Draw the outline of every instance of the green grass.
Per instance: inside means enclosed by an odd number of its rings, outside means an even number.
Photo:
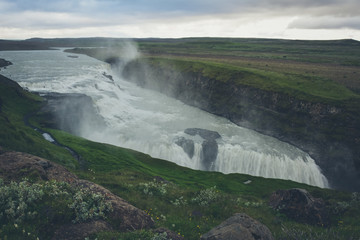
[[[0,119],[0,146],[7,150],[12,150],[30,153],[62,164],[68,167],[73,168],[77,167],[77,163],[69,152],[60,147],[56,146],[45,140],[41,134],[28,126],[24,125],[24,118],[38,109],[42,104],[42,99],[36,95],[35,95],[23,90],[20,86],[0,76],[0,100],[1,104]]]
[[[245,57],[269,59],[283,59],[303,62],[324,63],[333,63],[345,65],[354,65],[358,66],[360,63],[358,56],[360,43],[352,40],[324,41],[297,41],[273,39],[247,39],[225,38],[187,38],[189,39],[136,40],[140,50],[147,53],[154,54],[178,54],[203,55],[226,56]]]
[[[298,98],[310,101],[333,102],[343,101],[351,99],[360,99],[360,96],[340,84],[326,78],[307,75],[303,75],[288,73],[281,73],[262,70],[248,67],[248,68],[202,60],[195,60],[190,58],[182,59],[167,57],[153,57],[146,59],[147,63],[154,67],[167,67],[172,68],[182,73],[187,73],[200,74],[205,77],[215,79],[219,81],[241,85],[246,85],[265,90],[285,93]]]
[[[182,235],[187,239],[197,239],[202,234],[237,212],[244,212],[267,225],[272,232],[280,236],[282,233],[281,224],[292,229],[311,229],[307,231],[323,232],[327,229],[295,223],[271,209],[267,205],[268,198],[272,192],[278,189],[299,188],[306,188],[317,197],[323,197],[334,206],[339,202],[350,202],[350,194],[317,188],[289,181],[263,178],[240,174],[225,174],[214,172],[206,172],[188,169],[166,161],[152,158],[147,155],[130,150],[93,142],[56,130],[50,132],[62,143],[68,145],[82,155],[87,163],[88,171],[76,171],[78,176],[95,182],[106,187],[136,206],[148,212],[154,219],[157,227],[166,227]],[[356,215],[360,210],[350,206],[352,210],[333,217],[333,225],[331,229],[335,231],[341,231],[345,234],[359,233],[360,229],[356,223],[358,218]],[[209,189],[216,186],[216,198],[206,206],[202,206],[192,201],[203,189]],[[142,233],[126,234],[126,238],[121,235],[125,240]],[[155,177],[160,177],[169,182],[154,182]],[[144,184],[155,185],[145,191]],[[98,236],[110,239],[103,236],[113,236],[112,234],[104,233]],[[161,194],[160,188],[164,188],[167,193]],[[247,180],[252,180],[251,184],[243,184]],[[342,221],[342,227],[337,226],[338,221]],[[179,206],[173,205],[178,198]]]

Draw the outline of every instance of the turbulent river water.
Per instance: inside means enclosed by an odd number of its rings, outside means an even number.
[[[87,118],[86,113],[82,113],[83,117],[78,134],[82,137],[95,141],[107,143],[140,151],[157,158],[165,159],[190,168],[204,170],[202,159],[202,144],[205,140],[198,135],[191,136],[183,132],[189,128],[200,128],[218,132],[222,137],[215,140],[218,146],[218,153],[211,170],[227,173],[242,173],[270,178],[288,179],[321,187],[328,187],[328,182],[315,162],[308,154],[293,146],[276,139],[236,125],[224,118],[218,117],[153,91],[141,88],[112,72],[108,64],[83,55],[70,56],[59,49],[49,51],[8,51],[0,52],[0,57],[12,62],[6,69],[2,69],[0,73],[16,81],[23,87],[36,92],[80,93],[89,96],[97,112],[106,122],[106,129],[86,124]],[[194,153],[191,158],[177,142],[185,138],[192,141],[194,148]],[[113,76],[113,80],[105,76],[103,72]]]

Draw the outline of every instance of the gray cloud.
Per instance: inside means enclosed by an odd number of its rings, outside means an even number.
[[[4,14],[0,15],[0,26],[8,27],[25,28],[43,29],[58,28],[67,28],[70,26],[73,28],[92,26],[103,26],[108,24],[107,22],[85,16],[78,15],[74,15],[70,13],[52,12],[41,12],[27,11],[22,14],[20,19],[16,13]]]
[[[240,14],[252,12],[270,12],[275,11],[274,14],[305,13],[309,13],[313,15],[360,15],[360,2],[357,0],[299,0],[295,1],[289,0],[225,0],[220,1],[216,0],[151,0],[153,1],[145,0],[55,0],[50,1],[46,0],[0,0],[0,7],[2,4],[13,5],[12,10],[17,12],[26,11],[65,12],[94,14],[96,15],[102,12],[106,12],[111,16],[115,14],[133,15],[133,14],[149,16],[158,15],[189,16],[198,15],[221,14],[232,14],[236,13]]]
[[[253,1],[251,11],[259,11],[268,12],[272,14],[279,15],[294,15],[323,16],[360,16],[360,0],[299,0],[295,1],[287,0],[260,0],[258,1]]]
[[[142,27],[152,22],[155,29],[160,23],[163,32],[167,32],[166,25],[174,27],[188,25],[190,30],[195,22],[202,21],[205,25],[209,22],[219,19],[224,20],[221,24],[229,24],[230,33],[234,29],[234,25],[239,26],[254,22],[271,20],[275,18],[286,18],[297,17],[297,19],[288,25],[288,29],[331,29],[342,28],[359,29],[360,5],[360,0],[221,0],[120,0],[31,0],[0,0],[0,27],[8,29],[14,28],[30,30],[34,29],[73,30],[83,28],[94,28],[115,26],[119,28],[133,29],[145,32],[150,32]]]
[[[360,30],[360,16],[356,17],[347,17],[343,18],[328,16],[324,16],[326,17],[315,17],[301,18],[297,19],[290,23],[288,27],[290,28],[299,29],[335,29],[346,28]]]

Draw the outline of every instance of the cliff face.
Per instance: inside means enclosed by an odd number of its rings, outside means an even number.
[[[236,83],[235,79],[224,81],[206,76],[201,72],[194,70],[179,71],[170,65],[144,63],[140,61],[134,61],[127,64],[122,71],[124,77],[144,87],[159,91],[169,96],[177,98],[187,104],[198,107],[204,110],[229,119],[237,124],[277,138],[294,145],[310,154],[321,168],[333,188],[352,190],[360,190],[360,129],[359,112],[348,110],[343,106],[300,100],[295,97],[286,94],[258,89],[253,87]]]

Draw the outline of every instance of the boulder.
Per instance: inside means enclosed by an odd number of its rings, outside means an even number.
[[[205,129],[197,128],[189,128],[184,130],[184,132],[189,135],[193,136],[198,135],[202,138],[204,139],[202,146],[201,157],[200,155],[203,170],[208,170],[206,171],[214,170],[214,162],[216,161],[218,152],[218,145],[216,141],[216,139],[221,138],[221,135],[217,132]],[[193,147],[193,142],[194,141],[183,138],[179,138],[182,139],[181,143],[183,148],[185,152],[189,151],[190,148]],[[189,144],[189,146],[184,146],[185,144]],[[192,142],[187,142],[187,141],[191,141]],[[179,143],[176,144],[180,145]],[[186,147],[187,149],[184,148]]]
[[[100,220],[96,221],[94,221],[85,223],[71,224],[65,225],[56,230],[52,239],[53,240],[62,240],[66,239],[79,240],[83,240],[88,236],[97,232],[104,231],[110,231],[112,230],[111,226],[107,222]]]
[[[5,182],[14,181],[18,181],[25,177],[29,177],[37,179],[63,181],[68,183],[75,187],[90,189],[93,192],[102,194],[105,198],[108,201],[112,204],[113,210],[108,216],[112,222],[119,224],[113,224],[114,228],[121,231],[146,229],[154,227],[154,221],[143,211],[133,206],[118,196],[101,186],[89,181],[80,179],[75,175],[63,167],[57,164],[33,155],[17,152],[0,152],[0,177],[3,178]],[[98,225],[102,229],[107,229],[108,225],[98,222],[88,223],[84,225],[73,225],[76,226],[85,226],[83,229],[86,233],[92,224]],[[79,232],[81,229],[78,229],[77,235],[81,238],[83,234]],[[66,228],[62,228],[57,231],[62,234],[61,229],[68,229]]]
[[[201,240],[272,240],[274,239],[269,229],[264,225],[243,213],[238,213],[226,220],[222,223],[205,234],[201,236]]]
[[[4,67],[8,66],[13,64],[11,62],[4,59],[0,58],[0,68],[2,67],[6,68]]]
[[[287,217],[299,222],[322,226],[329,224],[329,219],[327,215],[326,207],[325,202],[321,199],[315,198],[309,194],[306,190],[302,189],[290,189],[288,190],[277,190],[270,196],[269,205],[273,208],[277,210],[281,213],[286,215]]]

